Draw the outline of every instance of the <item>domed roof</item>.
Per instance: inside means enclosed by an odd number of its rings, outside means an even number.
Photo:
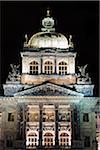
[[[28,43],[28,47],[37,48],[53,48],[66,49],[70,46],[68,46],[68,41],[67,39],[63,34],[54,32],[41,32],[34,34],[30,39]]]
[[[29,41],[28,42],[28,38],[26,34],[25,36],[26,42],[25,40],[24,46],[30,48],[53,48],[64,49],[68,49],[69,47],[73,47],[73,44],[71,40],[72,40],[72,36],[71,35],[68,41],[67,39],[63,34],[55,32],[54,24],[55,26],[54,20],[51,16],[50,18],[50,10],[47,10],[47,16],[42,20],[42,24],[43,28],[41,28],[41,32],[39,32],[35,34],[31,37]]]

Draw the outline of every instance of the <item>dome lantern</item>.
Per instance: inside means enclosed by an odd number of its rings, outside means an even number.
[[[40,28],[42,29],[40,30],[45,32],[46,31],[51,32],[55,31],[55,28],[53,28],[54,26],[54,20],[51,16],[50,18],[50,11],[51,10],[47,9],[47,13],[46,17],[42,20],[42,26],[45,28]]]

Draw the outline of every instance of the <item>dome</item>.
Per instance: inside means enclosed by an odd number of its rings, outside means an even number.
[[[69,48],[68,44],[68,40],[67,39],[63,34],[54,32],[41,32],[34,34],[30,39],[28,43],[28,47],[37,48],[54,48],[65,49]]]

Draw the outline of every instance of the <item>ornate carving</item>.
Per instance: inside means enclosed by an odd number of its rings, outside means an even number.
[[[71,129],[71,125],[65,125],[67,124],[63,125],[59,125],[59,129],[60,131],[64,130],[68,131],[66,130],[70,131]]]
[[[20,79],[20,65],[10,64],[11,71],[10,71],[8,75],[8,79],[6,80],[11,81],[19,81]]]
[[[45,125],[47,124],[43,125],[43,129],[44,131],[49,130],[53,131],[55,129],[54,126],[55,125],[48,124],[50,125]]]

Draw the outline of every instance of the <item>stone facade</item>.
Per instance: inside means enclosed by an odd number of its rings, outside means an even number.
[[[74,49],[74,45],[72,41],[72,37],[70,34],[68,40],[64,35],[55,32],[54,23],[53,17],[51,18],[49,9],[47,11],[47,15],[42,22],[43,28],[41,28],[41,32],[35,34],[28,40],[27,34],[25,35],[26,41],[25,41],[23,50],[21,51],[22,65],[22,69],[20,74],[19,71],[19,65],[10,65],[11,69],[11,73],[10,71],[6,82],[3,86],[4,90],[4,96],[0,97],[0,150],[31,149],[44,149],[56,149],[61,150],[65,149],[69,150],[74,149],[94,150],[99,149],[99,140],[100,136],[99,131],[100,128],[98,119],[99,117],[99,104],[100,98],[96,97],[93,97],[93,91],[94,87],[88,74],[86,70],[87,65],[79,67],[79,72],[76,72],[75,59],[77,54]]]

